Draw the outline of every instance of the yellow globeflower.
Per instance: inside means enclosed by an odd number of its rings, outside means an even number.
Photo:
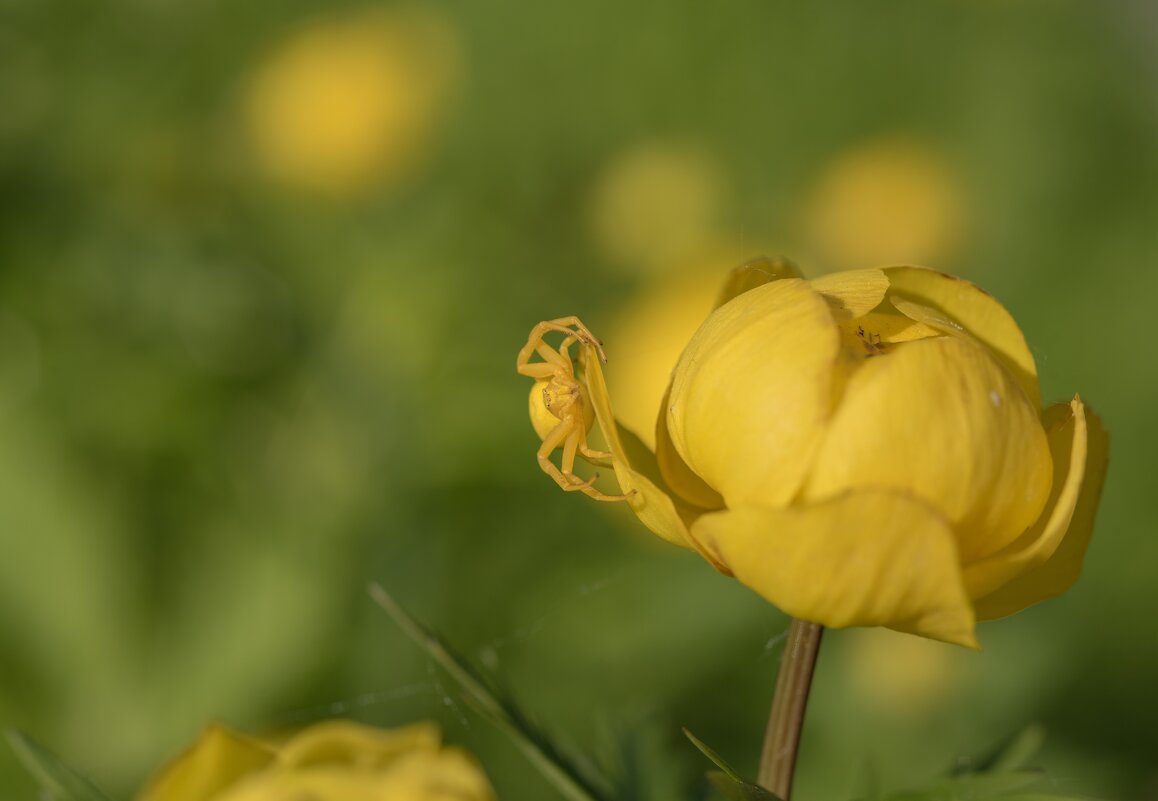
[[[685,346],[657,415],[655,452],[615,421],[603,376],[601,343],[574,317],[537,325],[518,359],[519,372],[538,380],[531,397],[532,415],[541,438],[540,463],[562,487],[603,500],[625,499],[643,523],[662,538],[694,550],[793,616],[834,627],[875,624],[974,647],[974,620],[1001,617],[1066,590],[1079,574],[1105,472],[1108,441],[1098,419],[1078,398],[1042,410],[1034,360],[1015,321],[994,298],[967,281],[926,269],[905,266],[838,273],[806,282],[787,263],[762,261],[732,271],[716,307]],[[573,473],[577,456],[613,467],[623,495],[607,496]],[[599,423],[609,454],[586,447],[592,421]],[[554,331],[565,338],[556,349],[544,342]],[[557,447],[564,448],[559,467],[549,460]]]
[[[261,741],[218,724],[208,726],[194,745],[163,768],[137,797],[137,801],[283,801],[288,798],[318,801],[494,801],[493,792],[484,774],[472,758],[457,749],[441,747],[438,729],[432,724],[418,724],[395,730],[383,730],[344,720],[332,720],[319,723],[282,742]]]
[[[459,49],[454,30],[442,16],[416,8],[357,12],[307,26],[276,47],[250,80],[244,100],[245,125],[258,163],[271,177],[293,186],[335,196],[346,196],[375,185],[397,181],[415,166],[429,146],[447,94],[457,74]]]

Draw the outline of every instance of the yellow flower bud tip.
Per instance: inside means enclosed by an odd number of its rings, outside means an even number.
[[[534,327],[517,358],[517,372],[537,380],[530,397],[530,414],[533,426],[542,440],[537,456],[540,468],[565,491],[578,491],[598,501],[624,501],[633,494],[607,495],[592,486],[598,474],[584,481],[574,473],[576,457],[580,456],[594,464],[608,464],[613,455],[607,452],[592,450],[587,446],[587,436],[594,422],[594,412],[585,388],[578,378],[570,351],[571,345],[580,344],[580,365],[593,354],[601,362],[607,362],[601,343],[576,316],[541,322]],[[564,336],[558,347],[552,348],[543,338],[550,333],[560,333]],[[554,451],[562,448],[561,464],[557,467],[550,458]],[[536,354],[541,361],[531,361]]]

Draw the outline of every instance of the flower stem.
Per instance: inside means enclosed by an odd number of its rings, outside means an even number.
[[[764,740],[758,774],[758,783],[785,801],[789,801],[803,720],[823,630],[821,625],[793,618],[788,631],[787,640],[781,660],[772,704]]]

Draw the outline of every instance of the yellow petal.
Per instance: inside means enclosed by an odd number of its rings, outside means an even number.
[[[382,797],[379,785],[384,784],[383,778],[372,773],[331,767],[299,771],[281,770],[249,777],[231,786],[215,797],[202,799],[198,801],[285,801],[289,799],[307,799],[311,801],[374,801]],[[404,791],[391,796],[402,801],[417,801],[422,798],[416,788],[406,787]]]
[[[611,409],[610,400],[599,359],[590,346],[584,346],[589,348],[584,368],[587,388],[594,411],[609,448],[614,455],[613,466],[622,494],[635,493],[626,501],[635,514],[646,527],[665,540],[684,547],[696,548],[688,534],[687,527],[670,492],[664,483],[654,456],[638,438],[617,424]]]
[[[377,801],[494,801],[494,793],[482,769],[471,755],[457,748],[445,748],[435,753],[414,753],[392,765],[390,770],[371,798]],[[334,801],[345,801],[345,796],[334,796]]]
[[[289,799],[309,799],[313,801],[441,801],[494,801],[493,792],[485,776],[473,759],[455,748],[431,751],[419,750],[399,753],[385,765],[360,767],[328,764],[297,768],[286,766],[239,782],[211,801],[285,801]]]
[[[677,494],[691,504],[706,510],[716,510],[724,507],[723,498],[688,467],[676,450],[671,440],[667,422],[667,416],[664,412],[669,406],[670,386],[662,400],[656,432],[656,456],[659,469],[668,486]]]
[[[892,306],[908,319],[936,330],[944,334],[952,335],[969,336],[964,327],[941,312],[931,307],[905,300],[899,297],[893,297],[890,302]]]
[[[398,754],[416,750],[437,752],[441,741],[438,727],[431,723],[422,723],[396,729],[385,730],[348,720],[335,719],[321,722],[303,730],[286,743],[279,752],[280,762],[286,766],[305,766],[319,764],[343,764],[365,768],[381,766]]]
[[[777,509],[749,505],[704,515],[693,525],[693,534],[718,555],[739,580],[790,615],[834,627],[906,624],[914,633],[975,648],[973,611],[963,588],[953,535],[946,520],[925,504],[900,493],[867,488],[818,503]]]
[[[833,317],[839,321],[852,319],[863,316],[881,303],[890,285],[888,279],[881,269],[862,269],[833,273],[814,279],[809,282],[814,290],[823,295],[833,309]]]
[[[888,351],[887,346],[920,339],[943,336],[938,330],[900,314],[875,311],[871,311],[863,316],[847,319],[837,323],[844,352],[855,359],[879,355]]]
[[[1045,561],[1053,554],[1068,528],[1084,478],[1088,434],[1084,411],[1080,400],[1076,399],[1070,404],[1058,404],[1047,409],[1043,418],[1054,468],[1051,492],[1043,512],[1035,523],[1015,541],[997,553],[966,566],[966,585],[971,597],[978,598],[989,594],[1016,576]]]
[[[1080,574],[1086,549],[1092,535],[1096,513],[1107,469],[1109,440],[1099,418],[1076,397],[1071,403],[1074,435],[1068,474],[1062,481],[1057,504],[1042,517],[1048,518],[1043,528],[1041,538],[1048,544],[1033,556],[1052,551],[1046,559],[990,594],[974,602],[980,619],[993,619],[1011,614],[1037,602],[1060,595],[1074,583]],[[1069,426],[1069,420],[1055,428],[1059,449]],[[1084,461],[1079,456],[1080,420],[1085,422]],[[1080,483],[1075,492],[1074,483]]]
[[[274,751],[259,742],[220,724],[211,724],[205,728],[197,742],[193,746],[170,762],[151,781],[137,797],[137,801],[204,801],[240,778],[269,766],[275,759]]]
[[[782,505],[794,496],[806,476],[812,455],[821,440],[833,401],[833,374],[840,347],[838,333],[825,300],[800,279],[782,279],[753,288],[716,310],[691,339],[674,371],[666,421],[675,450],[692,470],[724,497],[730,507],[749,502],[772,506]]]
[[[715,306],[719,307],[750,290],[771,282],[787,278],[802,278],[797,268],[791,261],[780,257],[757,257],[731,270],[719,292]]]
[[[1048,445],[1036,412],[1011,377],[982,346],[964,338],[938,337],[899,344],[883,356],[864,360],[848,380],[843,397],[813,464],[804,497],[818,501],[852,488],[888,487],[920,497],[944,515],[956,532],[963,561],[967,562],[998,551],[1018,537],[1040,514],[1050,490],[1052,467]]]
[[[920,267],[899,266],[884,269],[890,281],[891,292],[940,311],[992,350],[1004,366],[1010,370],[1036,410],[1042,405],[1034,360],[1020,328],[1006,309],[994,298],[975,285],[965,280]]]

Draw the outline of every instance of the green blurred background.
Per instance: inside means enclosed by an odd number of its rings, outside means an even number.
[[[257,731],[343,714],[383,726],[436,717],[449,739],[476,751],[504,799],[556,798],[507,741],[455,701],[453,689],[367,599],[366,583],[377,580],[467,653],[493,664],[539,719],[578,749],[613,755],[654,800],[703,796],[705,760],[679,734],[683,725],[753,774],[786,619],[746,589],[649,535],[618,509],[562,493],[538,470],[515,353],[537,320],[578,313],[606,342],[626,409],[632,377],[666,373],[675,329],[696,322],[723,270],[759,252],[790,255],[809,273],[898,262],[925,263],[978,281],[1012,309],[1035,351],[1047,401],[1080,393],[1102,414],[1113,437],[1109,481],[1084,577],[1067,596],[980,628],[981,653],[879,631],[831,632],[824,645],[797,786],[799,800],[843,798],[922,781],[1036,720],[1049,732],[1041,761],[1059,791],[1118,798],[1158,798],[1155,470],[1158,369],[1149,341],[1158,286],[1158,18],[1151,3],[1024,0],[782,2],[444,2],[415,5],[292,2],[3,0],[0,4],[0,721],[43,739],[119,797],[128,797],[150,771],[214,717]],[[0,754],[0,796],[34,798],[32,784],[7,752]]]

